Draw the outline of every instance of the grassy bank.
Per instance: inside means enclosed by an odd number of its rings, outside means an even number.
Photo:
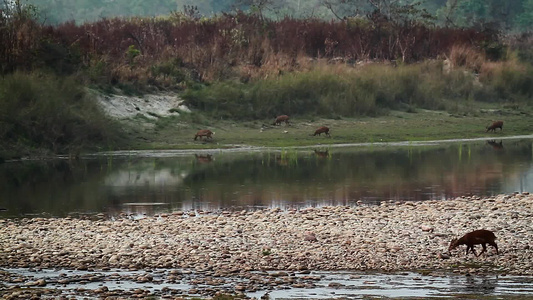
[[[447,71],[442,62],[431,61],[412,65],[373,64],[356,68],[344,65],[318,65],[308,72],[296,72],[273,79],[247,83],[217,83],[186,92],[187,103],[193,108],[193,113],[184,113],[177,117],[161,117],[153,113],[150,119],[139,116],[121,123],[108,119],[74,76],[63,77],[39,72],[10,74],[1,79],[0,110],[0,152],[4,158],[56,154],[73,154],[103,150],[128,149],[180,149],[233,147],[239,145],[286,147],[351,143],[366,143],[488,137],[498,138],[507,136],[532,134],[531,112],[530,69],[511,62],[490,65],[491,69],[483,73],[480,79],[460,68]],[[210,141],[193,141],[194,134],[200,129],[210,129],[216,133]],[[290,126],[272,126],[275,116],[289,113],[292,122]],[[504,120],[503,132],[485,133],[485,127],[496,120]],[[311,136],[319,126],[328,126],[331,130],[331,137]]]
[[[140,149],[169,149],[224,148],[239,145],[267,146],[278,147],[326,145],[344,143],[368,143],[402,141],[415,141],[487,137],[498,140],[502,137],[533,134],[530,112],[501,108],[477,107],[475,115],[465,115],[453,114],[443,111],[418,110],[414,112],[392,111],[386,116],[329,119],[318,117],[293,117],[291,125],[271,126],[274,118],[246,121],[213,120],[196,115],[184,115],[179,117],[163,118],[157,121],[151,121],[145,126],[128,126],[129,139],[134,141],[131,148]],[[212,140],[194,141],[194,136],[197,130],[206,128],[216,132]],[[486,132],[486,128],[494,120],[504,120],[503,131]],[[329,126],[331,137],[312,135],[319,126]],[[191,122],[192,118],[197,122]]]
[[[481,137],[491,120],[505,120],[504,132],[493,135],[531,134],[527,115],[532,110],[533,88],[533,66],[530,35],[504,38],[484,31],[430,27],[416,22],[401,24],[371,20],[355,23],[351,21],[325,22],[313,19],[268,21],[241,13],[205,19],[192,18],[179,14],[163,18],[111,19],[80,25],[71,22],[51,27],[36,23],[36,11],[30,7],[7,10],[0,18],[0,34],[6,41],[0,47],[0,157],[86,152],[105,149],[226,147],[236,144],[280,146],[324,144]],[[174,118],[157,117],[156,121],[137,118],[120,125],[108,120],[85,92],[86,86],[109,94],[120,90],[123,94],[173,92],[182,97],[193,113]],[[217,132],[212,143],[193,142],[194,131],[209,128]],[[282,114],[291,115],[294,124],[288,128],[263,126]],[[331,127],[332,138],[309,137],[319,125]]]
[[[532,111],[533,83],[533,68],[514,59],[503,62],[478,61],[479,74],[468,71],[467,65],[474,65],[476,55],[457,49],[451,61],[431,61],[406,65],[394,65],[387,63],[377,63],[360,66],[336,65],[316,63],[313,68],[305,72],[295,72],[249,83],[219,82],[186,91],[183,96],[187,105],[193,108],[194,112],[173,118],[163,118],[144,128],[137,128],[131,131],[135,140],[148,142],[137,142],[135,148],[168,148],[223,147],[239,144],[262,146],[299,146],[321,144],[432,140],[461,138],[500,137],[533,133],[533,126],[529,120]],[[206,128],[216,132],[213,140],[205,143],[191,141],[196,130]],[[270,126],[275,117],[282,114],[291,115],[292,126]],[[484,128],[496,120],[504,120],[504,132],[486,133]],[[320,126],[331,127],[331,138],[309,136]]]

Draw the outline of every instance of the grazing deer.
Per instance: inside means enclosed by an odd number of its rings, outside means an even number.
[[[477,257],[486,251],[486,243],[492,246],[496,249],[496,253],[499,254],[497,245],[495,242],[496,236],[492,231],[481,229],[483,230],[477,230],[466,234],[459,239],[452,239],[448,250],[450,251],[454,249],[460,245],[467,245],[466,254],[467,255],[470,249],[473,254]],[[483,250],[478,255],[475,251],[473,246],[478,244],[482,244]]]
[[[290,122],[289,121],[290,117],[286,115],[281,115],[277,117],[272,125],[281,125],[282,122],[285,122],[286,125],[289,125]]]
[[[318,128],[313,135],[314,136],[319,135],[319,137],[322,133],[326,133],[324,134],[331,137],[331,136],[329,132],[330,129],[329,128],[325,126],[322,126]]]
[[[203,129],[205,130],[199,130],[196,134],[194,138],[194,140],[197,140],[198,137],[200,137],[200,141],[204,135],[206,138],[204,139],[212,139],[212,135],[216,134],[215,133],[207,129]]]
[[[491,129],[494,133],[496,128],[500,128],[500,131],[504,130],[503,129],[503,121],[494,121],[491,126],[486,127],[486,132],[491,131]]]

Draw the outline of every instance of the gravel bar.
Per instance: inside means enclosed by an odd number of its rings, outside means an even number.
[[[113,218],[103,216],[84,219],[76,218],[29,218],[0,220],[0,268],[57,268],[79,270],[142,269],[187,269],[197,272],[209,272],[214,279],[237,275],[252,278],[252,273],[269,271],[302,272],[313,270],[341,270],[390,272],[422,270],[483,274],[533,275],[533,252],[530,245],[533,240],[533,196],[527,192],[489,197],[466,196],[454,199],[418,202],[388,201],[378,205],[336,206],[287,210],[275,209],[211,212],[200,211],[178,212],[137,219],[125,215]],[[487,253],[477,257],[465,254],[466,245],[447,253],[450,239],[477,229],[488,229],[495,233],[500,254],[496,255],[492,247],[488,246]]]

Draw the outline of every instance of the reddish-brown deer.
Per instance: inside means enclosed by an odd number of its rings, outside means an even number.
[[[486,127],[486,132],[491,131],[495,132],[496,128],[500,128],[500,131],[504,130],[503,129],[503,121],[494,121],[491,126]]]
[[[289,121],[290,117],[287,115],[281,115],[277,117],[272,125],[281,125],[282,122],[285,122],[286,125],[289,125],[290,122]]]
[[[482,229],[474,231],[468,233],[459,239],[452,239],[448,250],[450,251],[456,248],[460,245],[467,245],[466,254],[471,250],[473,254],[477,257],[486,251],[486,243],[492,246],[496,249],[496,253],[499,254],[497,244],[495,243],[496,235],[491,231]],[[474,245],[481,244],[484,249],[477,255],[474,249]]]
[[[203,129],[205,130],[199,130],[196,134],[194,138],[196,141],[199,136],[201,141],[202,137],[205,137],[206,141],[208,139],[212,139],[212,135],[216,134],[215,133],[207,129]]]
[[[319,135],[319,136],[323,133],[325,133],[325,135],[330,136],[331,136],[329,132],[330,129],[329,128],[325,126],[322,126],[318,128],[313,135],[314,136]]]

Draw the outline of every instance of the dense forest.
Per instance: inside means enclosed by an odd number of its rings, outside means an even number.
[[[256,14],[262,17],[280,20],[286,17],[303,19],[314,18],[326,20],[337,19],[365,15],[377,10],[385,15],[389,15],[416,9],[423,13],[428,20],[439,26],[470,27],[484,28],[489,27],[509,31],[528,31],[533,27],[533,0],[399,0],[247,0],[96,0],[28,0],[27,2],[36,6],[42,12],[41,19],[49,24],[57,24],[73,20],[79,23],[92,22],[105,18],[116,17],[145,16],[143,17],[166,15],[176,11],[180,11],[185,7],[194,7],[200,16],[211,17],[218,14],[235,12],[239,10]]]

